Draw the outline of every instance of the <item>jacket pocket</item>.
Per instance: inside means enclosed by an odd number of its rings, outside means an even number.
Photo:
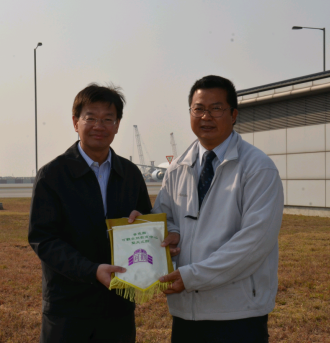
[[[250,309],[253,307],[251,303],[252,299],[248,303],[245,293],[242,292],[242,287],[240,281],[232,283],[225,286],[219,286],[207,291],[200,291],[194,294],[194,298],[196,306],[196,313],[207,313],[212,314],[219,313],[231,313],[245,311]],[[250,281],[247,279],[248,283]]]

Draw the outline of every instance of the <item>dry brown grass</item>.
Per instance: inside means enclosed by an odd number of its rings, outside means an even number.
[[[270,342],[275,343],[279,342],[298,343],[330,342],[330,271],[329,267],[330,255],[330,218],[294,216],[285,215],[280,236],[279,290],[275,310],[270,314],[269,321]],[[6,210],[0,212],[0,343],[31,343],[38,342],[41,317],[41,275],[40,262],[32,250],[28,247],[27,238],[28,212],[30,204],[30,199],[1,199]],[[137,342],[169,342],[171,330],[171,317],[168,312],[166,301],[164,295],[159,295],[147,304],[137,306],[136,313],[137,335]]]
[[[156,195],[151,195],[150,198],[152,205],[153,206],[155,202],[156,198]]]
[[[330,342],[330,267],[330,218],[295,216],[285,215],[280,236],[279,289],[275,308],[270,317],[270,331],[274,338],[273,342]]]
[[[40,330],[41,312],[41,271],[40,262],[33,251],[28,245],[27,240],[28,213],[20,212],[14,213],[14,209],[6,206],[7,199],[0,201],[4,203],[4,208],[8,208],[8,211],[0,211],[0,324],[0,342],[7,343],[26,342],[37,342]],[[29,198],[23,201],[19,198],[18,207],[21,211],[24,206],[28,207]],[[14,206],[15,201],[9,202]]]
[[[31,198],[2,198],[1,200],[0,198],[0,202],[3,203],[4,212],[19,212],[28,213],[30,210]]]

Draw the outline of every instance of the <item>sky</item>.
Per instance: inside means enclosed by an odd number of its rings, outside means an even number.
[[[204,76],[212,74],[229,78],[239,90],[315,73],[323,71],[323,32],[318,30],[291,30],[292,26],[325,27],[330,38],[329,26],[330,0],[235,0],[231,1],[197,0],[96,0],[92,1],[62,0],[14,0],[0,2],[0,42],[1,46],[0,87],[1,120],[0,125],[0,176],[35,176],[35,111],[34,88],[34,49],[40,41],[43,45],[37,50],[38,167],[43,166],[70,147],[78,139],[72,124],[72,104],[77,93],[93,81],[103,85],[111,83],[121,87],[127,101],[118,134],[111,145],[116,153],[126,158],[133,156],[134,163],[140,163],[134,137],[133,125],[137,125],[143,144],[145,162],[154,161],[156,165],[166,161],[166,155],[172,155],[169,133],[173,132],[178,153],[182,154],[195,138],[191,131],[188,107],[188,93],[194,82]],[[330,41],[326,39],[326,66],[330,70]]]

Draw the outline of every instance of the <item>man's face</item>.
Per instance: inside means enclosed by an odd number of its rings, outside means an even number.
[[[100,102],[95,102],[83,107],[79,119],[74,116],[72,118],[75,131],[78,132],[81,140],[81,145],[83,149],[87,154],[91,153],[106,152],[113,140],[115,135],[118,131],[120,120],[117,120],[117,112],[114,104],[109,105],[108,103]],[[97,122],[93,124],[93,120],[95,121],[96,118]]]
[[[197,89],[192,98],[191,108],[198,107],[208,110],[218,106],[224,109],[226,109],[220,117],[211,117],[210,112],[205,112],[203,116],[199,118],[197,118],[190,114],[192,130],[198,138],[201,143],[206,149],[211,150],[223,142],[229,136],[233,129],[233,124],[236,119],[238,111],[235,108],[232,114],[231,111],[230,106],[227,101],[227,91],[220,88],[214,88],[210,89]]]

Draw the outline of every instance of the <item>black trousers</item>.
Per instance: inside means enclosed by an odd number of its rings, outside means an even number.
[[[40,343],[122,343],[135,343],[136,333],[134,311],[131,315],[119,318],[86,318],[60,317],[47,314],[43,314],[42,321],[42,326],[40,339]]]
[[[185,320],[177,317],[173,317],[172,332],[172,343],[220,343],[268,343],[268,329],[267,327],[268,315],[263,316],[236,320],[214,321],[207,320],[197,321]]]

